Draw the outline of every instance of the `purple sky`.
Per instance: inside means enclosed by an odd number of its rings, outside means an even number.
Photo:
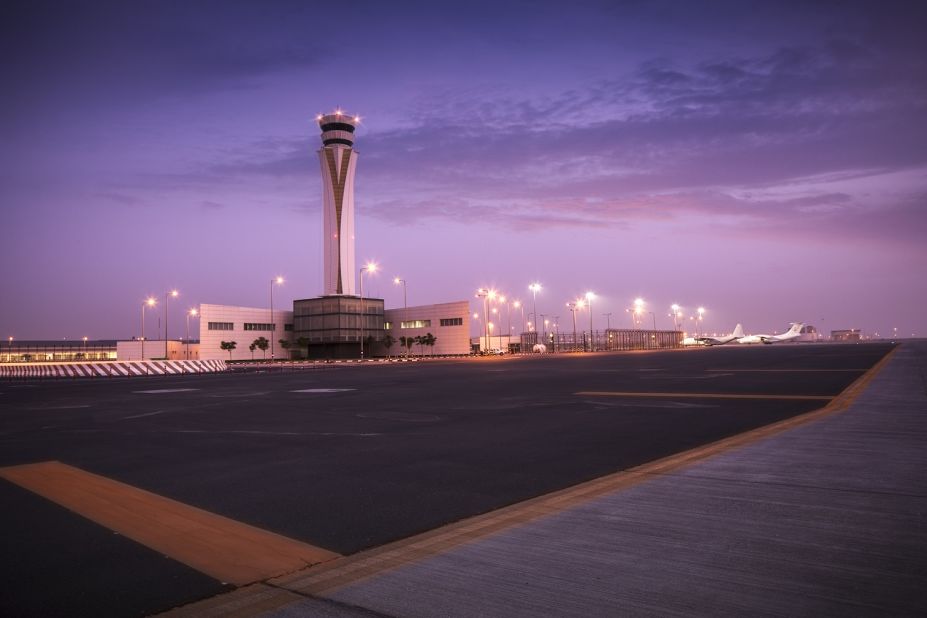
[[[288,278],[274,296],[277,308],[321,292],[319,133],[313,116],[338,106],[362,116],[356,184],[358,262],[374,257],[385,271],[364,286],[394,307],[403,301],[392,276],[407,278],[410,305],[472,298],[475,288],[490,285],[527,301],[532,280],[543,283],[537,310],[569,323],[568,299],[595,290],[594,325],[630,326],[625,309],[640,295],[665,329],[669,304],[706,308],[706,330],[728,331],[741,321],[748,332],[782,331],[792,321],[890,334],[927,333],[927,49],[922,2],[571,2],[351,3],[265,2],[93,2],[20,2],[0,19],[0,248],[0,327],[3,338],[127,338],[138,334],[141,301],[175,286],[182,296],[170,313],[178,335],[182,309],[204,302],[266,307],[271,276]]]

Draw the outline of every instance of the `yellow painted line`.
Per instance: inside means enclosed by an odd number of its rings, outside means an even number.
[[[573,394],[580,396],[622,397],[635,398],[692,398],[715,399],[740,399],[763,400],[815,400],[830,401],[834,396],[800,395],[743,394],[719,393],[675,393],[653,392],[622,392],[600,391],[581,391]]]
[[[704,372],[774,372],[797,373],[810,372],[814,373],[821,372],[845,372],[862,373],[868,370],[866,369],[789,369],[784,369],[705,369]]]
[[[175,501],[56,461],[0,468],[0,477],[46,498],[105,527],[221,581],[238,585],[264,580],[336,558],[338,554]]]
[[[235,614],[246,616],[257,616],[270,607],[284,607],[292,604],[292,594],[324,596],[346,586],[374,577],[506,530],[650,480],[653,476],[670,474],[714,456],[734,450],[844,410],[848,407],[887,363],[894,353],[894,348],[880,361],[822,408],[658,460],[438,528],[428,532],[314,566],[267,582],[277,591],[273,600],[263,597],[268,592],[263,584],[254,585],[175,609],[167,615],[176,617]],[[249,611],[244,605],[250,597],[263,602],[262,611]]]

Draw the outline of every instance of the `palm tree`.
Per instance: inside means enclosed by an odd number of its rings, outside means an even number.
[[[390,358],[390,349],[396,340],[391,334],[387,334],[383,341],[383,344],[387,351],[388,358]]]
[[[251,351],[252,357],[252,362],[254,359],[254,352],[257,346],[255,342],[257,341],[253,342],[249,345],[249,350]]]
[[[262,336],[256,339],[254,343],[258,349],[262,350],[263,357],[266,361],[266,352],[269,347],[269,340]]]
[[[432,333],[428,332],[425,336],[425,344],[431,348],[431,354],[433,357],[434,351],[434,347],[437,339]]]
[[[407,350],[407,355],[411,350],[411,349],[415,343],[415,338],[411,337],[404,336],[400,338],[401,343]]]
[[[287,351],[287,356],[289,359],[289,350],[291,346],[291,342],[289,340],[281,338],[278,342],[280,346],[283,350]]]
[[[414,339],[414,343],[420,345],[420,352],[422,357],[424,357],[424,351],[423,351],[425,343],[425,337],[423,336],[416,336]]]
[[[306,348],[306,358],[309,359],[309,339],[305,337],[299,337],[296,342],[297,346],[301,348]]]
[[[220,344],[220,348],[229,352],[229,356],[230,356],[229,360],[231,360],[232,355],[232,351],[237,347],[237,341],[222,341]]]

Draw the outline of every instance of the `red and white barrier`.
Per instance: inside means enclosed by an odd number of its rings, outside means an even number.
[[[225,360],[178,360],[176,361],[113,361],[58,363],[24,363],[0,364],[0,378],[77,378],[100,377],[122,377],[152,375],[172,375],[220,372],[228,369]]]

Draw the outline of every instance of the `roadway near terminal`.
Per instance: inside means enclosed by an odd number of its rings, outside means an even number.
[[[792,346],[732,347],[661,352],[514,357],[395,364],[336,365],[301,371],[74,381],[0,381],[0,516],[5,535],[0,610],[4,615],[145,615],[321,564],[336,564],[345,558],[535,499],[823,408],[893,349],[890,344]]]

